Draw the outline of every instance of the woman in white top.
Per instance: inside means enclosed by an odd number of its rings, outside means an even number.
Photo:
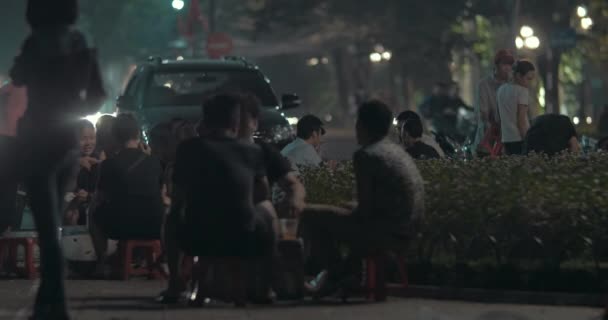
[[[530,96],[529,91],[536,74],[534,65],[530,61],[524,60],[519,60],[513,67],[514,76],[513,81],[505,84],[500,87],[497,94],[498,112],[500,118],[502,139],[505,149],[507,155],[519,155],[523,154],[523,141],[530,126],[529,122],[528,113],[530,102]]]

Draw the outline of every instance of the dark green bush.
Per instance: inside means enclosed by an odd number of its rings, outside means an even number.
[[[599,260],[608,255],[605,245],[608,241],[608,153],[595,153],[584,157],[566,154],[551,158],[539,155],[493,159],[421,161],[417,163],[425,182],[426,202],[425,218],[418,235],[410,247],[415,259],[422,262],[438,260],[456,262],[491,260],[499,264],[540,264],[557,267],[565,260],[578,260],[592,262],[599,268]],[[351,201],[354,195],[354,177],[352,163],[344,162],[334,171],[327,168],[301,168],[301,176],[308,192],[307,201],[313,203],[336,204]]]

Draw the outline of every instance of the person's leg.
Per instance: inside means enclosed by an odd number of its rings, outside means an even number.
[[[67,318],[64,285],[63,255],[60,246],[58,228],[59,196],[57,188],[57,180],[56,171],[46,174],[36,174],[27,179],[27,188],[31,201],[31,207],[38,233],[41,263],[41,280],[35,304],[34,319],[42,319],[51,315],[58,319]]]
[[[326,205],[308,205],[300,215],[299,232],[304,241],[305,246],[307,271],[308,274],[317,274],[321,271],[326,269],[328,265],[335,264],[340,255],[338,243],[335,241],[337,236],[336,232],[340,231],[344,225],[343,220],[347,218],[350,211],[346,209],[338,207]]]
[[[17,208],[16,204],[17,200],[17,190],[18,185],[17,180],[10,177],[10,172],[13,172],[12,163],[12,156],[14,156],[15,148],[15,139],[11,137],[0,135],[0,235],[9,228],[13,229],[22,222],[18,219],[21,215],[17,212]]]
[[[17,183],[3,183],[0,186],[0,235],[5,231],[9,229],[14,229],[20,225],[21,221],[18,221],[21,216],[17,210]]]
[[[260,251],[262,254],[256,265],[256,277],[259,281],[255,281],[253,290],[254,302],[265,303],[271,301],[269,296],[271,289],[275,272],[275,266],[277,262],[276,241],[278,233],[278,229],[277,214],[274,207],[270,201],[266,201],[259,203],[256,207],[256,235],[255,240],[259,241]]]
[[[104,214],[103,210],[101,211],[97,211],[89,217],[89,231],[91,236],[92,242],[97,258],[96,272],[96,276],[104,276],[105,265],[107,260],[107,253],[108,239],[105,235],[101,226],[101,221],[99,221],[100,217]]]
[[[168,288],[159,296],[159,302],[166,303],[176,303],[182,292],[187,288],[182,277],[182,263],[184,259],[184,253],[179,249],[178,232],[178,217],[174,214],[169,214],[166,218],[164,226],[164,244],[166,252],[167,262],[169,271]]]

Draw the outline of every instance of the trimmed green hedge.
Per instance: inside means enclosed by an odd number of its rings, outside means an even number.
[[[592,264],[598,269],[602,260],[607,257],[608,233],[608,153],[595,153],[583,157],[567,154],[551,158],[540,155],[533,155],[526,157],[505,157],[497,159],[453,160],[439,160],[421,161],[417,163],[425,182],[426,200],[425,218],[415,240],[409,247],[412,260],[424,263],[449,262],[491,261],[499,265],[510,264],[540,264],[559,268],[564,261],[581,261]],[[307,191],[307,201],[311,203],[338,204],[351,201],[354,195],[354,174],[351,162],[344,162],[334,171],[327,168],[301,168],[301,176]]]

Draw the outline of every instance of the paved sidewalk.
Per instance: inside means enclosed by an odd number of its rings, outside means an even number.
[[[247,319],[292,320],[357,319],[477,320],[599,320],[601,310],[589,308],[534,306],[525,305],[483,304],[415,299],[391,299],[385,303],[378,304],[355,301],[346,305],[335,302],[327,302],[320,304],[314,304],[310,301],[297,304],[283,303],[268,307],[250,307],[243,309],[236,309],[228,305],[214,305],[208,308],[196,309],[181,307],[169,308],[154,303],[151,299],[163,289],[163,282],[155,281],[133,280],[128,282],[110,281],[68,281],[68,290],[73,319],[80,320],[169,320],[176,319],[243,320]],[[0,280],[0,319],[19,320],[27,318],[35,290],[36,282],[26,281]]]

